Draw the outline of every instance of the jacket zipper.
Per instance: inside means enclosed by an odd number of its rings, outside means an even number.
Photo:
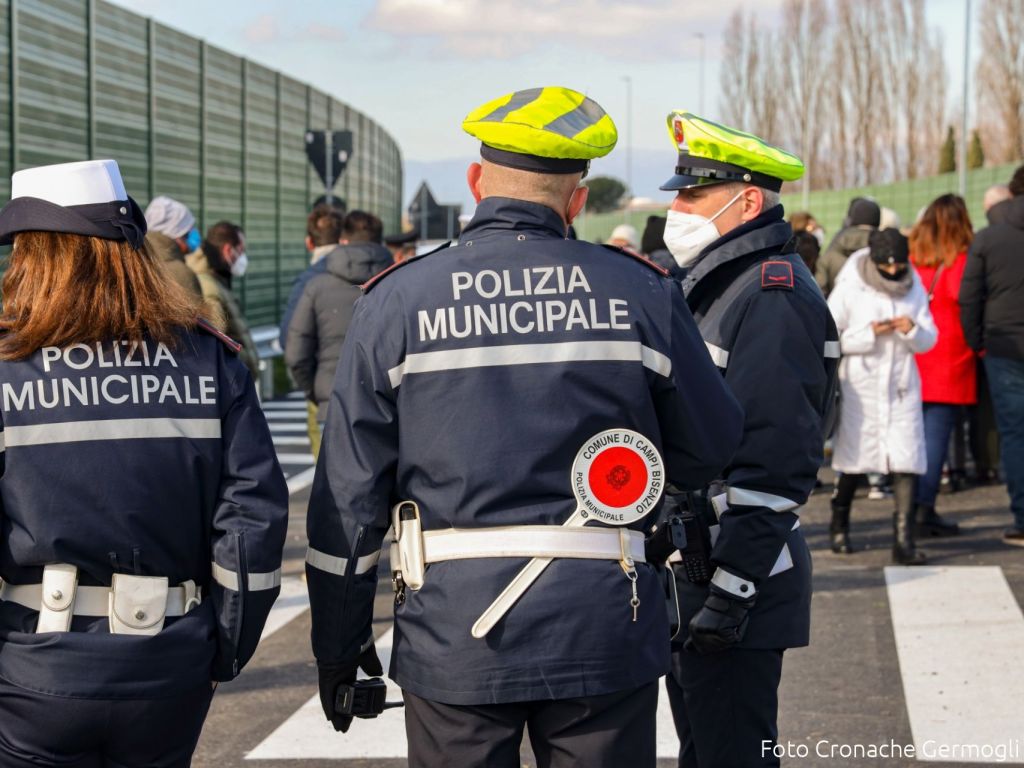
[[[232,665],[232,672],[236,677],[239,672],[238,650],[241,637],[245,611],[244,607],[248,592],[247,577],[247,566],[245,554],[244,530],[235,534],[237,572],[239,591],[238,617],[232,639],[235,652]]]

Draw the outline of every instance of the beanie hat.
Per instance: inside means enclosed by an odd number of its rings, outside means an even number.
[[[166,196],[158,196],[151,201],[145,212],[145,217],[149,230],[158,232],[174,239],[186,236],[195,227],[195,219],[188,207],[178,201]]]

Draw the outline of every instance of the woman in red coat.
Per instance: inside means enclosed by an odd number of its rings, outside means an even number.
[[[964,200],[957,195],[947,194],[932,201],[909,236],[911,259],[928,294],[931,312],[939,331],[938,342],[928,353],[916,355],[921,381],[928,471],[918,479],[916,495],[918,535],[949,536],[959,533],[957,524],[945,521],[935,511],[935,502],[951,434],[962,406],[976,403],[976,363],[974,354],[967,344],[961,327],[958,297],[966,260],[966,252],[974,235]]]

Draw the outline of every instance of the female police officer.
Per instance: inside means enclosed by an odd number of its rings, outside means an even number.
[[[11,202],[0,211],[0,244],[14,244],[3,283],[3,310],[0,316],[0,577],[0,764],[7,766],[188,766],[217,680],[230,680],[253,653],[269,610],[278,592],[288,496],[249,374],[235,355],[238,346],[196,318],[197,305],[169,280],[142,247],[146,223],[136,203],[126,194],[116,162],[105,160],[40,167],[13,174]]]

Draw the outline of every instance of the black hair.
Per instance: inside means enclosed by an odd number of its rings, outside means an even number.
[[[364,211],[354,210],[346,215],[342,230],[342,237],[353,242],[365,242],[382,243],[383,227],[381,220],[376,216]]]

